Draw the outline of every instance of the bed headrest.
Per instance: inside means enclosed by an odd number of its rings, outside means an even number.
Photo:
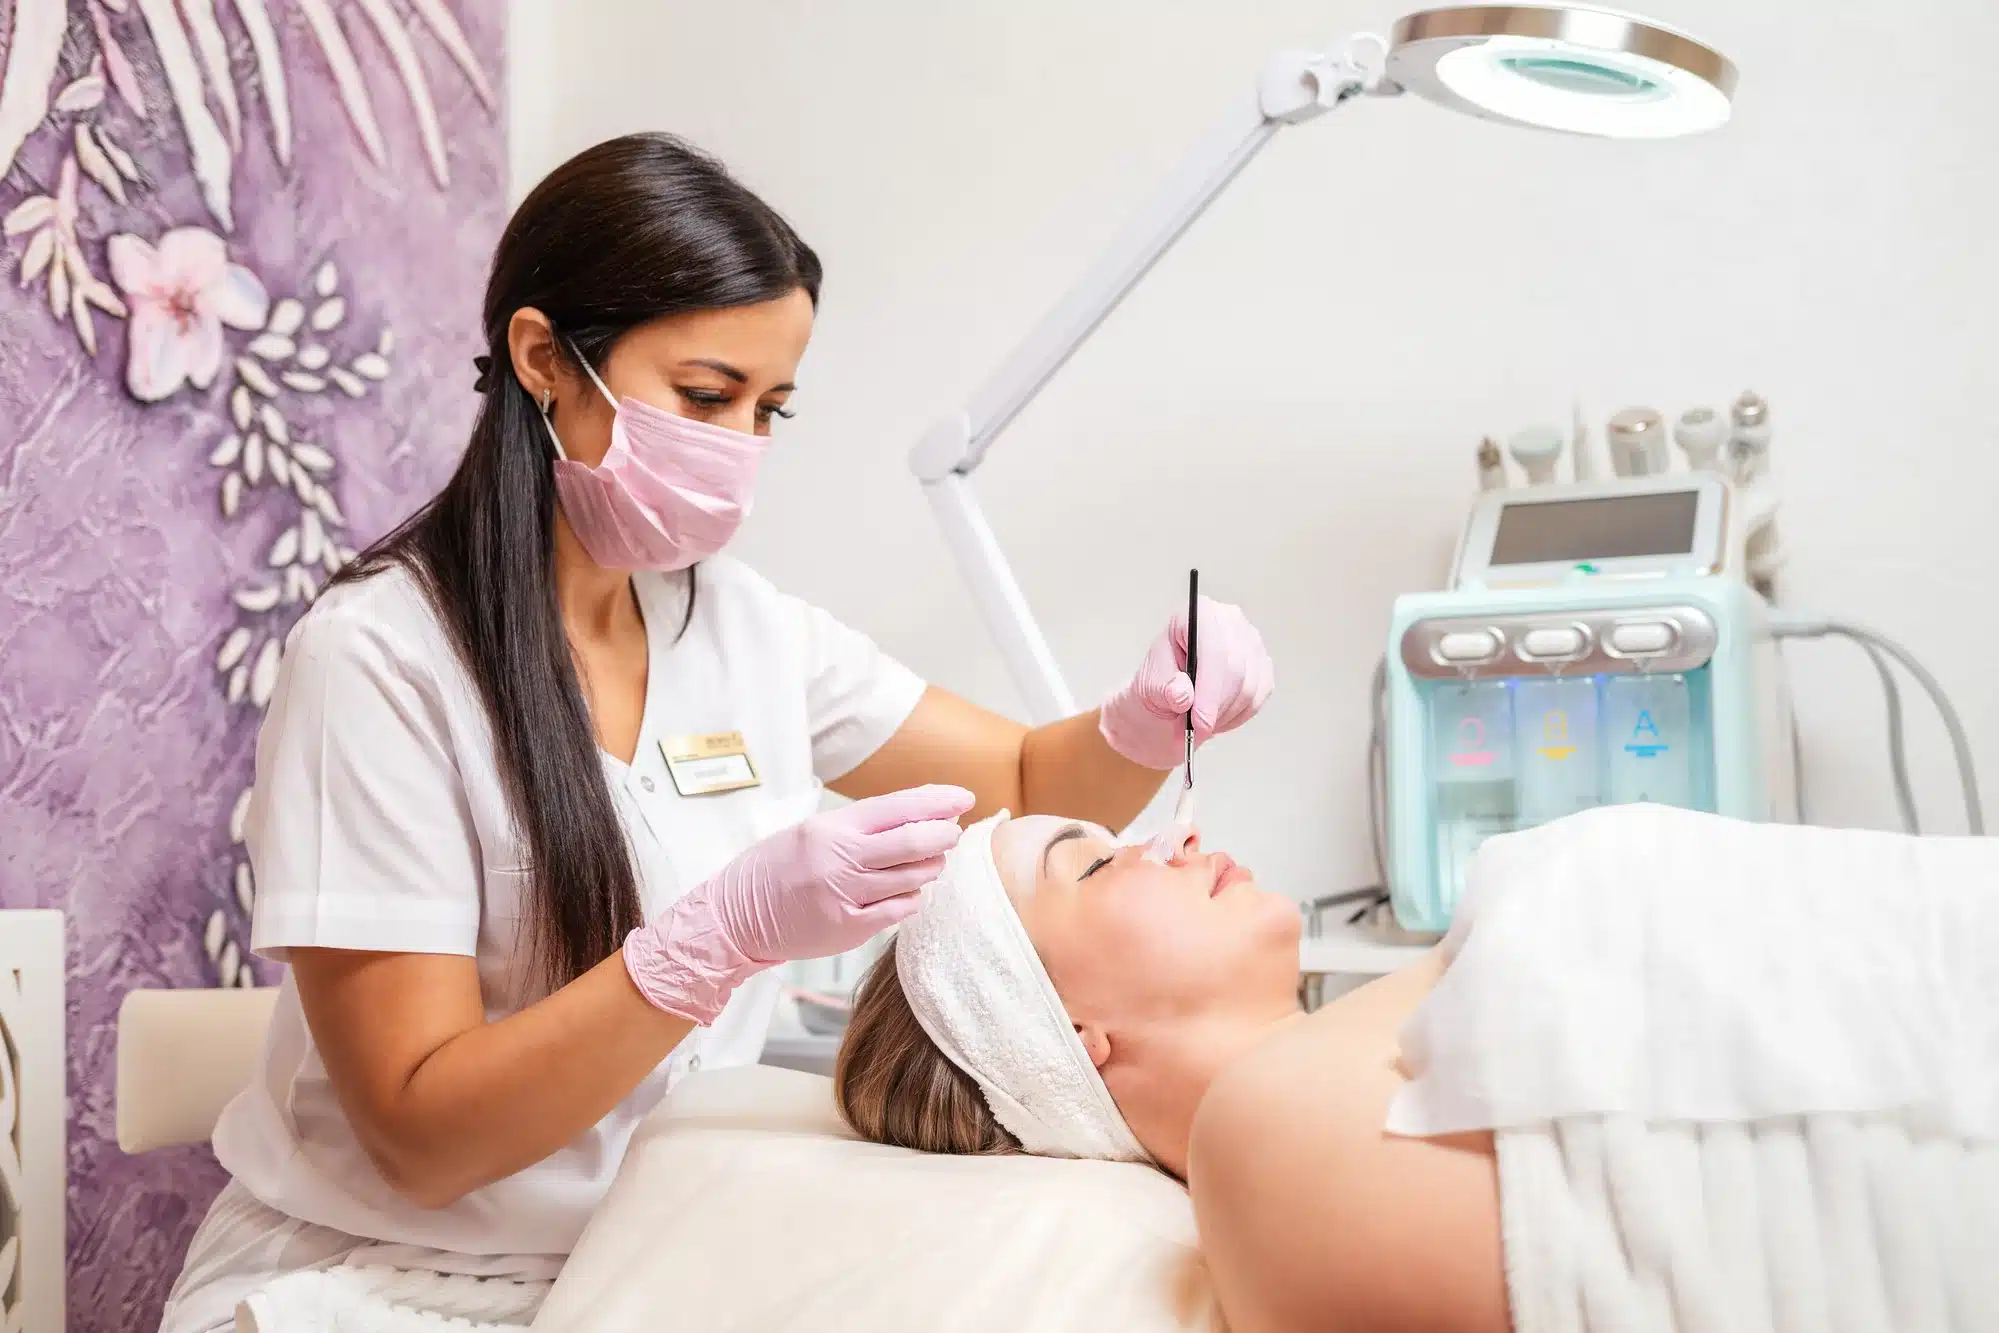
[[[1147,1166],[1027,1157],[970,1158],[927,1155],[860,1141],[842,1124],[825,1077],[788,1070],[755,1067],[704,1073],[686,1079],[636,1135],[617,1183],[581,1239],[536,1323],[537,1333],[651,1333],[666,1309],[680,1328],[728,1328],[734,1333],[924,1333],[940,1328],[975,1333],[1036,1329],[1040,1333],[1207,1333],[1213,1324],[1210,1286],[1197,1253],[1191,1204],[1179,1183]]]

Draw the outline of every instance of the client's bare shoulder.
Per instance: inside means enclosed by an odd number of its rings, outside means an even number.
[[[1497,1187],[1489,1137],[1421,1141],[1389,1138],[1382,1130],[1389,1104],[1403,1080],[1397,1068],[1398,1032],[1442,970],[1434,955],[1404,971],[1382,978],[1285,1027],[1222,1075],[1204,1098],[1193,1128],[1189,1177],[1204,1249],[1233,1333],[1420,1328],[1446,1333],[1504,1333],[1507,1325],[1500,1250]]]

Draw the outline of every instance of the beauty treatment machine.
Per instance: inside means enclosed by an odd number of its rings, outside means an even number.
[[[1480,496],[1462,536],[1448,590],[1402,596],[1394,606],[1387,652],[1388,880],[1395,917],[1408,931],[1440,931],[1449,926],[1473,853],[1486,838],[1606,804],[1654,802],[1762,821],[1797,819],[1789,700],[1767,604],[1744,577],[1743,529],[1731,513],[1735,488],[1719,473],[1696,472],[1489,491]]]

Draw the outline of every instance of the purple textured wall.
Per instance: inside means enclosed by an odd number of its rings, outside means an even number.
[[[0,907],[60,907],[68,930],[70,1329],[148,1330],[221,1174],[205,1148],[124,1157],[113,1143],[115,1012],[130,988],[247,984],[247,873],[231,833],[280,639],[332,566],[434,491],[454,463],[475,404],[471,387],[483,266],[503,220],[502,7],[468,0],[199,4],[161,0],[18,0],[0,8],[0,212],[6,219],[0,258],[0,838]]]

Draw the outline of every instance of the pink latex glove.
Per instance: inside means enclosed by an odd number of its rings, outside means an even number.
[[[831,956],[856,947],[916,911],[920,889],[936,878],[962,831],[955,820],[973,807],[972,792],[938,784],[874,797],[810,817],[759,842],[675,902],[654,921],[629,933],[622,951],[628,972],[645,998],[657,1008],[707,1025],[713,1022],[736,987],[751,976],[783,961]]]
[[[1154,642],[1133,680],[1106,700],[1100,710],[1100,732],[1112,749],[1135,763],[1164,771],[1178,766],[1185,757],[1186,714],[1192,707],[1196,745],[1242,725],[1260,710],[1274,689],[1273,663],[1261,637],[1238,607],[1200,598],[1197,683],[1186,676],[1186,610],[1176,613],[1164,633]]]

